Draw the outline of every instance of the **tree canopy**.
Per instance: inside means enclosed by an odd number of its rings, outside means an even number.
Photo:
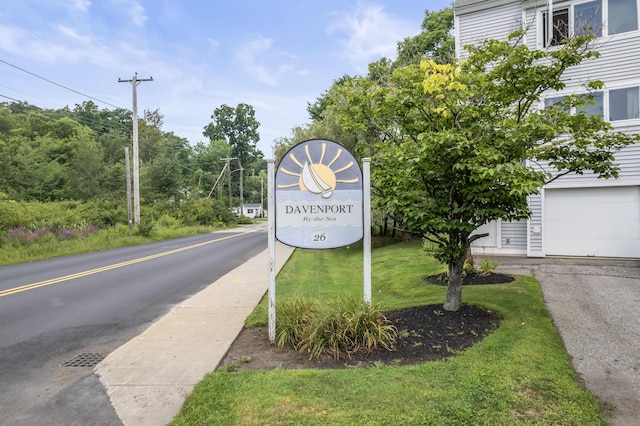
[[[72,108],[45,109],[22,102],[0,103],[0,192],[10,199],[18,201],[103,200],[121,201],[126,206],[126,187],[125,148],[132,143],[132,112],[122,109],[101,109],[93,102],[87,101]],[[190,146],[187,140],[162,129],[164,117],[159,110],[145,112],[138,124],[139,133],[141,193],[143,206],[162,203],[176,207],[188,198],[207,197],[223,166],[219,158],[231,155],[231,147],[224,139]],[[267,166],[259,159],[246,164],[245,201],[254,203],[260,200],[260,180],[254,176]]]
[[[256,159],[263,157],[263,153],[257,149],[257,142],[260,140],[258,130],[260,123],[256,120],[254,108],[250,105],[241,103],[234,108],[227,105],[223,105],[215,109],[211,117],[213,121],[204,127],[203,135],[207,137],[212,141],[217,140],[225,140],[232,149],[232,156],[238,158],[243,166],[253,163]]]
[[[448,264],[450,282],[444,309],[458,310],[461,303],[461,277],[467,251],[477,228],[493,220],[511,221],[526,218],[530,215],[527,197],[537,193],[542,185],[565,173],[582,173],[588,170],[603,178],[618,177],[613,155],[625,146],[639,141],[638,137],[612,131],[612,127],[599,116],[573,113],[577,109],[590,102],[589,96],[566,96],[562,104],[549,108],[539,108],[543,95],[563,88],[562,74],[568,69],[598,54],[589,49],[590,36],[573,38],[558,49],[550,51],[531,50],[521,42],[524,31],[516,31],[506,41],[488,40],[470,49],[467,59],[448,64],[425,58],[420,63],[397,68],[384,85],[367,78],[354,78],[339,87],[330,104],[338,110],[340,122],[348,129],[366,130],[375,129],[378,136],[372,166],[373,185],[376,189],[376,205],[387,210],[409,231],[425,237],[437,244],[436,258]],[[602,82],[594,81],[586,84],[585,93],[602,86]]]

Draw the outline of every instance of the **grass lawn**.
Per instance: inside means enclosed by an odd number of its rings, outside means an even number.
[[[477,425],[603,425],[602,406],[577,381],[565,350],[547,312],[539,285],[534,278],[520,276],[513,283],[464,287],[463,302],[479,305],[499,313],[504,318],[499,328],[478,344],[454,357],[413,366],[384,366],[361,369],[331,370],[285,370],[225,372],[211,372],[197,385],[172,425]],[[423,276],[443,271],[443,267],[422,251],[419,243],[410,241],[376,249],[372,253],[373,301],[390,310],[443,302],[446,288],[423,283]],[[278,301],[293,294],[328,299],[351,295],[362,295],[362,251],[360,246],[330,250],[297,250],[279,275],[277,285]],[[265,300],[248,319],[248,324],[265,324],[267,320]]]

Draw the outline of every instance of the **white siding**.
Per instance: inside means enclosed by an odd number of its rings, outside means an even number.
[[[616,155],[616,161],[620,168],[620,176],[618,180],[621,183],[632,183],[636,184],[640,183],[640,145],[636,144],[626,148]],[[636,133],[640,133],[639,129]]]
[[[566,71],[563,78],[567,83],[568,88],[577,87],[589,80],[601,80],[607,85],[621,81],[626,81],[639,78],[638,71],[640,67],[640,32],[636,31],[598,39],[594,43],[594,49],[600,53],[600,58],[586,60],[581,64]]]
[[[501,245],[503,249],[515,249],[525,251],[527,247],[527,221],[519,221],[515,222],[501,222]]]
[[[518,1],[512,4],[496,7],[479,13],[463,14],[457,15],[458,28],[455,30],[459,37],[456,41],[461,48],[461,55],[466,57],[466,51],[463,49],[465,45],[472,44],[478,44],[487,39],[498,39],[505,40],[510,33],[517,29],[521,28],[522,14],[522,9]]]
[[[636,256],[640,254],[634,247],[640,247],[638,221],[638,210],[626,210],[630,214],[619,220],[610,220],[620,209],[606,209],[609,198],[616,194],[633,192],[635,198],[629,204],[637,204],[638,188],[640,184],[640,144],[624,148],[615,156],[619,169],[619,179],[597,179],[590,171],[580,175],[567,175],[546,186],[540,194],[529,198],[532,215],[528,221],[505,223],[498,222],[496,230],[496,254],[526,252],[530,256],[543,256],[547,254],[602,255],[618,255],[613,248],[622,242],[631,244],[623,256]],[[488,38],[504,40],[513,30],[523,26],[528,30],[524,41],[530,49],[541,49],[541,11],[546,9],[548,2],[544,0],[507,0],[465,1],[459,0],[460,7],[456,7],[456,42],[458,48],[467,44],[477,44]],[[605,85],[605,108],[608,89],[640,86],[640,30],[596,39],[593,46],[600,54],[599,58],[586,60],[578,66],[569,69],[563,77],[567,87],[557,95],[583,92],[582,85],[591,80],[602,80]],[[603,211],[602,217],[595,219],[586,216],[584,222],[600,232],[598,250],[593,253],[570,252],[563,245],[580,235],[562,234],[572,222],[562,211],[572,204],[562,204],[564,196],[573,196],[577,194],[586,194],[581,203],[593,203],[587,211]],[[640,119],[612,123],[615,130],[635,134],[640,133]],[[549,207],[546,200],[546,191],[551,191],[552,203]],[[582,213],[579,209],[568,214],[577,217]],[[628,236],[619,229],[626,229],[631,237],[629,241],[625,240]],[[543,169],[550,170],[547,164],[542,164]],[[550,232],[561,236],[556,239]],[[609,242],[611,247],[603,248]],[[553,0],[555,5],[562,2]],[[485,245],[483,250],[491,250]]]
[[[527,247],[527,256],[537,256],[544,257],[544,253],[543,236],[544,232],[543,223],[543,198],[544,190],[542,190],[541,194],[534,195],[529,197],[529,205],[532,213],[527,225],[529,235]]]
[[[537,9],[526,8],[525,5],[524,12],[524,27],[527,29],[525,43],[529,49],[540,49],[538,38],[537,39],[540,30],[537,26]]]
[[[590,171],[585,171],[582,175],[574,174],[565,175],[546,186],[550,188],[575,187],[585,186],[596,187],[631,185],[636,185],[640,184],[640,145],[636,144],[625,148],[615,155],[616,163],[619,168],[619,179],[599,179]],[[540,164],[545,170],[553,172],[553,169],[545,162],[540,162]]]
[[[486,233],[490,235],[476,240],[471,244],[475,248],[492,248],[496,246],[496,242],[497,228],[496,223],[497,222],[493,221],[480,227],[473,232],[472,235],[481,234]]]

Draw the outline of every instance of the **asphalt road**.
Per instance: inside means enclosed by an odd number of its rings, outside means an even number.
[[[267,244],[266,231],[251,229],[208,234],[144,245],[17,265],[0,267],[0,425],[84,425],[88,424],[121,425],[91,367],[64,367],[64,363],[81,354],[97,354],[103,357],[140,333],[175,305],[188,298],[265,249]]]

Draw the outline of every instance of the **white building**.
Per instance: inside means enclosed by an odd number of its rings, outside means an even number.
[[[589,80],[599,79],[605,83],[604,89],[596,97],[595,113],[599,113],[614,126],[615,130],[632,133],[640,133],[640,0],[543,1],[527,0],[457,0],[454,5],[456,49],[458,56],[465,56],[462,46],[476,43],[489,38],[505,40],[512,31],[521,28],[528,29],[524,41],[530,49],[550,48],[588,22],[588,30],[597,34],[596,49],[602,56],[597,59],[591,59],[567,71],[563,77],[567,85],[563,92],[550,93],[547,99],[564,95],[583,92],[582,84]],[[640,146],[634,145],[624,149],[615,157],[621,171],[618,179],[597,179],[591,174],[564,176],[542,188],[538,195],[529,198],[532,216],[529,220],[517,222],[493,222],[479,229],[491,235],[473,243],[474,253],[491,255],[514,254],[541,257],[554,255],[640,258]],[[545,34],[550,7],[551,8],[553,34]]]
[[[244,216],[250,218],[258,218],[263,216],[263,212],[261,204],[243,204],[242,208],[242,212],[240,212],[240,207],[234,207],[232,212],[238,216]],[[266,213],[264,215],[266,218]]]

